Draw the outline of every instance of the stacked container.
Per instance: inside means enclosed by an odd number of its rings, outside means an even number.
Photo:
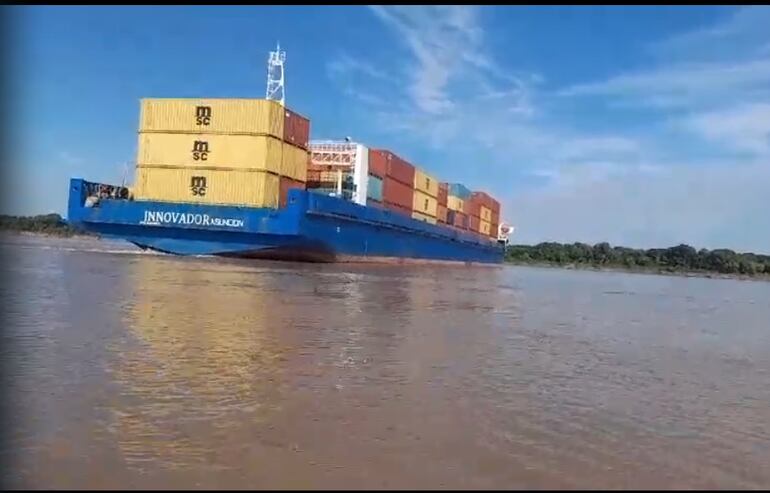
[[[414,201],[414,191],[415,167],[390,151],[374,149],[370,151],[370,175],[373,169],[385,170],[382,185],[382,203],[385,208],[408,216],[412,216]],[[372,162],[376,163],[373,167]]]
[[[432,224],[437,224],[439,183],[434,177],[419,169],[415,169],[414,180],[413,210],[412,217]]]
[[[384,152],[370,149],[368,157],[368,175],[367,204],[382,207],[384,198],[384,183],[387,173],[387,159]]]
[[[468,205],[465,204],[471,198],[471,191],[462,185],[455,183],[449,183],[448,188],[447,207],[448,211],[447,216],[447,223],[457,228],[465,230],[469,228],[469,221],[467,211]]]
[[[448,184],[444,183],[440,183],[438,188],[437,205],[437,222],[441,224],[447,224],[447,213],[448,191]]]
[[[499,203],[486,193],[477,191],[472,193],[467,203],[467,207],[466,211],[471,219],[471,230],[487,237],[497,237],[497,225],[499,222]]]
[[[258,99],[143,99],[141,107],[135,197],[139,200],[149,200],[277,208],[284,204],[289,189],[306,187],[310,121],[273,101]]]

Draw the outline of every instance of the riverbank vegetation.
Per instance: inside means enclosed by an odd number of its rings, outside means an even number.
[[[600,243],[593,246],[581,243],[565,244],[548,242],[535,245],[513,245],[508,248],[506,254],[506,261],[516,264],[557,266],[575,268],[614,269],[642,272],[691,274],[708,274],[732,276],[761,277],[770,277],[770,256],[751,253],[738,253],[728,249],[708,250],[704,249],[698,250],[685,244],[663,249],[634,249],[623,247],[613,247],[606,243]]]
[[[41,234],[53,236],[69,237],[77,235],[88,235],[88,233],[72,227],[58,214],[46,214],[48,215],[28,216],[18,216],[0,215],[0,230],[5,231]]]

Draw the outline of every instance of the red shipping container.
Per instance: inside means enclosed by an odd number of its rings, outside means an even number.
[[[305,149],[308,149],[310,132],[310,121],[306,118],[286,108],[285,107],[284,128],[284,141]]]
[[[448,206],[448,183],[439,183],[439,189],[437,197],[437,201],[439,206]]]
[[[485,192],[475,191],[477,192],[472,192],[471,196],[471,200],[479,204],[492,210],[493,206],[494,199]]]
[[[387,160],[386,151],[371,149],[369,151],[369,158],[368,169],[369,173],[382,179],[385,178],[387,171]]]
[[[412,211],[411,207],[407,208],[394,203],[385,202],[384,207],[389,210],[397,213],[402,214],[408,217],[411,217]]]
[[[447,207],[443,205],[438,205],[437,210],[437,221],[442,223],[446,223],[447,221]]]
[[[316,182],[320,181],[321,177],[321,171],[315,170],[310,170],[310,168],[307,172],[307,178],[306,178],[308,182]]]
[[[413,188],[390,177],[387,176],[383,181],[383,201],[403,207],[411,211],[413,206]]]
[[[406,184],[412,189],[414,185],[415,169],[413,165],[393,154],[393,158],[388,163],[387,175]]]
[[[476,216],[470,216],[470,230],[475,232],[479,232],[480,230],[480,218]]]
[[[480,216],[480,210],[481,204],[479,204],[477,200],[472,197],[471,198],[463,202],[463,211],[466,215],[471,216]]]
[[[455,212],[454,217],[454,226],[461,229],[467,229],[467,216],[464,214],[459,212]]]
[[[279,207],[282,208],[286,206],[287,202],[287,197],[289,189],[305,189],[305,183],[299,181],[293,180],[287,177],[281,176],[279,180]]]
[[[413,187],[414,183],[415,170],[414,166],[409,163],[390,151],[384,150],[377,150],[375,151],[383,154],[385,161],[385,175],[410,186]]]

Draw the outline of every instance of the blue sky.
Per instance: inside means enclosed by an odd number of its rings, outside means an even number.
[[[770,252],[770,29],[770,9],[763,7],[15,7],[13,11],[12,110],[19,118],[11,130],[16,152],[10,186],[39,193],[17,193],[5,210],[20,214],[65,211],[68,178],[74,176],[117,182],[135,155],[140,97],[264,97],[267,53],[279,39],[287,54],[287,105],[312,119],[312,138],[353,138],[373,146],[389,148],[444,179],[487,190],[502,200],[505,218],[516,226],[516,242],[561,241],[608,242],[638,247],[666,246],[684,242],[700,247]]]

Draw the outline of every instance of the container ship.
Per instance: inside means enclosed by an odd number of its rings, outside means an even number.
[[[142,248],[177,255],[201,255],[320,262],[382,262],[386,263],[429,262],[501,264],[511,228],[501,223],[500,203],[484,191],[473,191],[459,183],[446,183],[391,150],[375,148],[347,139],[339,141],[310,141],[310,120],[286,107],[283,95],[283,54],[279,49],[269,55],[267,98],[263,99],[151,98],[141,100],[135,179],[130,186],[90,182],[78,177],[70,180],[67,220],[74,226],[104,237],[128,241]]]

